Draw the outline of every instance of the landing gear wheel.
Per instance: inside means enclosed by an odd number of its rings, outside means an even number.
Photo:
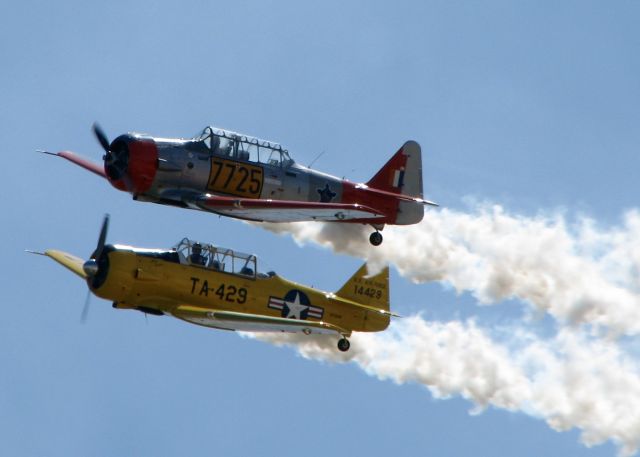
[[[383,239],[383,237],[381,233],[377,231],[370,235],[369,242],[374,246],[378,246],[382,243]]]
[[[337,346],[340,351],[344,352],[348,351],[350,347],[350,343],[347,339],[343,337],[343,338],[339,340]]]

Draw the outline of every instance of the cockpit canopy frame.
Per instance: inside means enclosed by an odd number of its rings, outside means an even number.
[[[260,139],[235,132],[217,128],[212,126],[206,126],[203,131],[192,140],[201,143],[210,153],[239,160],[263,163],[278,167],[288,167],[294,163],[287,151],[280,144],[265,140]]]
[[[257,257],[252,254],[248,254],[236,251],[226,248],[218,247],[210,244],[193,241],[185,237],[172,248],[177,252],[181,264],[196,266],[220,272],[223,272],[255,279],[257,274]]]

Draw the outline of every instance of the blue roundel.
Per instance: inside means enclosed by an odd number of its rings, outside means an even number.
[[[337,194],[331,190],[328,183],[326,183],[324,189],[320,188],[317,189],[318,194],[319,192],[320,198],[320,202],[328,203],[332,201],[333,199]]]
[[[307,295],[303,292],[296,289],[288,291],[284,298],[284,304],[282,310],[282,317],[295,318],[302,320],[306,320],[308,317],[309,307],[311,303]]]

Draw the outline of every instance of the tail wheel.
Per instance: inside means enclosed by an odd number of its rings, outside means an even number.
[[[377,231],[370,235],[369,242],[374,246],[378,246],[382,243],[383,239],[383,237],[381,233]]]
[[[350,342],[344,337],[338,341],[337,345],[338,349],[342,352],[344,352],[348,351],[350,347]]]

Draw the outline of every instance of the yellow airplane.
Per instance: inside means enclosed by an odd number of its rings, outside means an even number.
[[[305,334],[333,334],[339,336],[338,349],[344,352],[350,348],[348,338],[352,332],[375,332],[385,330],[394,314],[389,311],[389,271],[387,267],[375,275],[368,275],[366,263],[336,293],[324,292],[289,281],[272,272],[259,273],[256,256],[183,238],[173,249],[146,249],[120,245],[105,245],[109,219],[107,214],[104,220],[96,249],[88,261],[58,250],[48,250],[34,253],[48,256],[87,281],[90,291],[97,296],[112,301],[114,308],[138,310],[152,315],[169,315],[194,324],[221,329],[254,332],[301,332]]]

